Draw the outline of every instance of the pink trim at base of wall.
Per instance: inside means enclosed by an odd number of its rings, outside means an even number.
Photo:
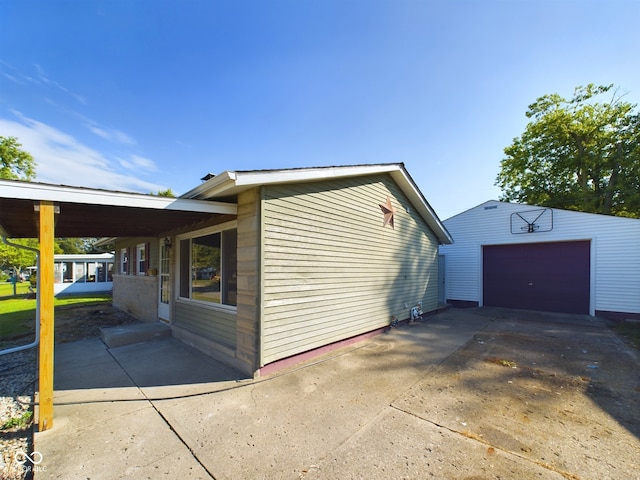
[[[386,330],[385,327],[346,339],[308,351],[279,360],[266,365],[260,368],[258,372],[258,376],[265,376],[294,365],[347,346],[357,343],[361,341],[378,335]]]
[[[279,360],[273,362],[262,367],[256,372],[256,376],[265,376],[330,352],[362,341],[369,338],[376,336],[389,330],[390,326],[380,328],[324,346],[295,355]],[[435,310],[423,313],[423,317],[427,317],[435,315],[450,308],[450,305],[441,305]],[[409,323],[409,318],[399,321],[399,324]]]

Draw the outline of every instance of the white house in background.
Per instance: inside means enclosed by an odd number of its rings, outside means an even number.
[[[113,287],[114,253],[102,253],[100,254],[59,254],[54,256],[54,295],[109,292]]]
[[[640,318],[640,220],[495,201],[488,201],[444,221],[445,226],[455,240],[453,244],[439,246],[439,254],[444,257],[446,281],[445,294],[447,302],[459,306],[491,306],[595,315],[616,319]]]

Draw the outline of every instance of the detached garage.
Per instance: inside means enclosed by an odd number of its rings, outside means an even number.
[[[440,246],[440,253],[445,265],[445,300],[455,306],[491,306],[555,312],[597,315],[613,318],[640,318],[640,220],[493,201],[489,201],[444,221],[445,226],[454,239],[454,244]]]

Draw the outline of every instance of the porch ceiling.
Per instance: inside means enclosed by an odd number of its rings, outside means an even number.
[[[22,182],[0,181],[0,233],[10,238],[39,238],[38,213],[34,208],[43,200],[52,202],[60,209],[55,218],[55,237],[133,237],[156,236],[175,229],[195,224],[210,219],[215,215],[235,214],[237,209],[236,204],[225,204],[214,202],[173,199],[155,196],[56,186]]]

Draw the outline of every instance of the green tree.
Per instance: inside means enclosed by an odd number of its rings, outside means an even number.
[[[54,247],[55,253],[70,254],[100,253],[95,247],[94,245],[98,238],[56,238]]]
[[[0,242],[0,264],[5,269],[9,269],[19,273],[26,268],[30,266],[35,266],[36,262],[36,255],[35,251],[15,247],[4,243],[5,242]],[[38,243],[36,239],[16,239],[10,241],[13,243],[18,244],[34,248],[38,248]]]
[[[35,168],[36,164],[32,156],[20,148],[22,146],[15,137],[6,137],[0,136],[0,178],[4,179],[21,180],[29,181],[35,179]]]
[[[623,101],[614,85],[598,86],[590,84],[585,87],[577,87],[571,100],[556,94],[542,96],[529,106],[525,116],[531,119],[522,135],[503,151],[507,155],[501,162],[501,169],[495,181],[502,190],[501,200],[596,213],[640,217],[640,115],[636,110],[636,105]],[[596,101],[604,96],[607,101]]]
[[[159,191],[154,195],[158,196],[163,197],[175,198],[176,197],[174,193],[171,188],[169,188],[163,191]]]

